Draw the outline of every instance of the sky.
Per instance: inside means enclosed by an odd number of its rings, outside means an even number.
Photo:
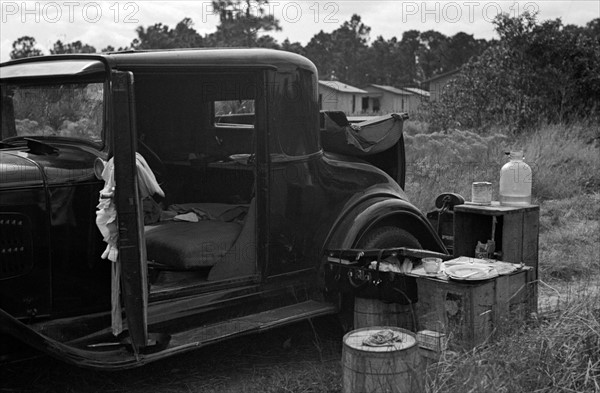
[[[446,35],[453,35],[461,31],[471,34],[476,38],[490,39],[496,37],[490,20],[500,12],[517,15],[526,10],[537,11],[540,20],[561,18],[565,24],[584,25],[592,19],[600,17],[600,2],[592,0],[566,1],[387,1],[350,0],[346,1],[283,1],[271,0],[266,11],[278,18],[283,31],[270,33],[280,42],[287,38],[306,44],[318,31],[332,32],[354,14],[360,15],[364,24],[371,27],[370,39],[382,36],[386,39],[402,36],[403,32],[413,29],[421,31],[436,30]],[[147,27],[159,22],[172,27],[186,17],[192,18],[196,31],[203,35],[214,31],[219,19],[212,10],[211,1],[118,1],[114,0],[104,1],[12,1],[0,0],[0,61],[8,61],[13,42],[18,38],[26,35],[34,37],[43,53],[48,54],[52,44],[58,40],[67,43],[79,40],[100,50],[111,44],[115,48],[128,46],[136,36],[135,30],[139,26]]]

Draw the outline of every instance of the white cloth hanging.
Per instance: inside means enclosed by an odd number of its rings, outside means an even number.
[[[120,277],[121,267],[118,255],[118,229],[117,212],[114,200],[116,185],[114,174],[114,158],[112,158],[106,163],[102,173],[102,177],[105,183],[103,188],[100,192],[99,202],[97,206],[96,219],[97,226],[103,237],[104,242],[108,244],[101,256],[103,259],[107,259],[112,262],[111,273],[111,309],[112,331],[115,336],[119,334],[123,331],[122,311],[120,297]],[[143,198],[157,194],[163,197],[166,196],[158,183],[152,171],[141,154],[136,153],[136,161],[139,196]]]

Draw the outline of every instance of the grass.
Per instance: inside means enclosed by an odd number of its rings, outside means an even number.
[[[428,371],[429,377],[428,392],[434,393],[451,392],[541,392],[600,392],[600,292],[596,291],[579,295],[550,312],[548,311],[527,325],[517,324],[510,334],[506,334],[492,344],[460,355],[449,356],[442,361],[430,367]]]
[[[540,226],[541,238],[539,252],[541,261],[550,261],[550,263],[540,263],[541,276],[548,280],[559,279],[566,281],[585,278],[591,274],[600,272],[600,193],[584,194],[560,200],[551,200],[543,202],[540,220]]]
[[[435,196],[443,191],[458,192],[469,201],[471,182],[476,181],[491,181],[496,187],[493,199],[497,199],[497,184],[500,169],[505,161],[502,151],[521,148],[533,170],[533,198],[541,205],[539,253],[540,285],[539,315],[532,322],[512,321],[500,339],[493,343],[462,354],[449,355],[429,368],[428,393],[459,392],[600,392],[600,152],[597,145],[590,140],[598,133],[597,127],[574,124],[569,126],[545,126],[518,137],[506,137],[496,134],[482,135],[473,132],[455,131],[444,133],[407,135],[408,167],[407,192],[413,203],[425,211],[432,209]]]
[[[502,150],[521,147],[534,171],[534,199],[541,204],[540,231],[540,292],[539,312],[532,321],[516,321],[504,327],[503,335],[495,342],[461,354],[447,354],[440,362],[429,367],[427,392],[432,393],[461,392],[600,392],[600,195],[598,182],[600,150],[589,140],[595,129],[578,125],[543,127],[524,136],[510,138],[497,134],[482,135],[463,131],[429,134],[427,123],[409,124],[407,139],[409,159],[407,192],[413,203],[425,211],[432,209],[435,196],[442,191],[459,192],[469,200],[471,181],[497,181],[503,160]],[[208,392],[306,392],[310,393],[341,392],[341,353],[342,333],[331,318],[322,318],[315,321],[318,340],[309,324],[304,322],[254,336],[239,338],[151,364],[139,369],[110,373],[79,369],[45,357],[0,368],[0,392],[140,392]]]
[[[504,162],[502,145],[508,145],[507,138],[500,134],[483,136],[467,131],[453,131],[449,133],[439,132],[427,134],[406,135],[405,139],[407,155],[407,182],[406,191],[411,201],[423,211],[428,211],[434,208],[434,201],[436,196],[443,192],[456,192],[470,199],[471,185],[474,181],[488,181],[498,177],[499,171]]]
[[[540,269],[542,277],[547,280],[555,279],[570,280],[582,278],[600,272],[600,176],[600,148],[591,141],[598,131],[596,126],[574,124],[567,126],[557,125],[545,126],[524,135],[512,138],[499,134],[481,135],[474,132],[456,130],[446,133],[415,134],[407,137],[407,193],[411,201],[424,212],[434,209],[435,196],[443,192],[457,192],[470,201],[472,181],[490,181],[495,185],[494,200],[498,197],[497,187],[500,169],[505,161],[503,150],[522,149],[533,171],[533,200],[541,205],[540,230]]]
[[[534,173],[533,192],[538,200],[570,198],[584,193],[600,191],[600,153],[597,145],[590,141],[591,136],[597,131],[591,126],[586,127],[578,124],[568,126],[556,125],[543,126],[539,129],[520,138],[513,146],[521,145],[525,152],[526,159],[532,167]]]
[[[543,201],[541,208],[540,231],[540,274],[538,312],[532,321],[513,321],[496,342],[456,356],[448,356],[428,370],[429,378],[428,393],[463,392],[545,392],[600,392],[600,193],[580,195],[566,199]]]
[[[411,120],[404,123],[403,131],[405,135],[410,136],[418,134],[425,134],[429,133],[429,123],[425,121],[415,120]]]
[[[476,181],[487,181],[492,182],[494,189],[493,199],[498,199],[498,184],[500,169],[506,161],[504,152],[511,150],[524,150],[525,160],[533,169],[533,198],[537,202],[575,197],[587,193],[600,192],[600,153],[597,145],[592,138],[597,132],[597,126],[574,124],[569,126],[557,125],[542,126],[538,129],[517,137],[509,137],[498,133],[482,134],[471,131],[450,130],[446,133],[442,132],[430,133],[425,132],[406,135],[407,167],[407,193],[410,199],[416,206],[425,211],[433,209],[435,196],[443,192],[457,192],[470,201],[471,184]],[[406,127],[410,130],[428,130],[421,122],[412,123],[408,121]]]

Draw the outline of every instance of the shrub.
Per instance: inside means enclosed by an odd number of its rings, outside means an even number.
[[[512,18],[507,15],[499,15],[494,22],[500,40],[477,58],[473,58],[462,68],[460,73],[443,90],[439,101],[431,104],[430,108],[432,127],[436,129],[445,129],[449,127],[485,127],[501,124],[513,131],[521,131],[542,122],[568,122],[592,116],[596,121],[600,118],[600,57],[600,19],[592,20],[586,27],[564,26],[560,20],[546,21],[538,24],[535,15],[525,13],[521,16]]]

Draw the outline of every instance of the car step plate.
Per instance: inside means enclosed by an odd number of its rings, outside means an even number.
[[[191,345],[198,346],[221,340],[233,336],[247,334],[273,328],[309,318],[330,314],[337,312],[336,308],[333,304],[314,301],[311,300],[297,304],[229,320],[216,324],[204,326],[194,329],[174,334],[171,338],[170,343],[170,347],[186,346]]]

